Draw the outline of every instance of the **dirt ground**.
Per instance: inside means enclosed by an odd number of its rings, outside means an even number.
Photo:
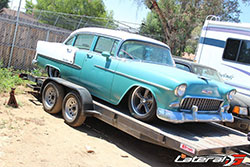
[[[160,166],[165,163],[157,160],[152,160],[153,162],[149,159],[140,155],[140,152],[144,152],[145,150],[134,151],[128,150],[131,146],[129,142],[134,142],[135,139],[96,119],[89,119],[86,124],[85,124],[79,128],[72,128],[65,124],[60,114],[54,115],[54,116],[47,113],[43,110],[42,105],[31,93],[28,93],[29,89],[25,87],[24,91],[16,96],[19,106],[17,110],[6,105],[9,97],[9,93],[1,94],[0,99],[0,167],[12,167],[16,166],[21,167],[23,166],[28,167],[38,166],[54,167],[58,166],[63,167],[78,167],[83,166],[94,167],[133,166],[137,167],[156,166]],[[139,143],[132,143],[132,145],[137,145],[142,142],[136,141]],[[125,143],[120,143],[121,141],[125,141]],[[88,153],[88,151],[93,151],[92,153]],[[175,151],[176,156],[179,154]],[[146,147],[150,144],[146,143]]]
[[[18,110],[7,106],[9,96],[8,92],[0,95],[0,167],[69,167],[131,167],[141,167],[154,166],[158,167],[165,166],[178,166],[173,161],[180,153],[175,151],[140,141],[94,118],[88,118],[85,124],[78,128],[73,128],[65,124],[60,114],[54,115],[50,115],[43,110],[42,105],[28,88],[22,88],[23,92],[16,96],[19,106]],[[194,166],[188,163],[186,166]],[[180,164],[179,166],[184,166]]]

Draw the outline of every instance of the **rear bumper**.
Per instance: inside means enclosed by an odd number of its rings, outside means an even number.
[[[224,108],[220,108],[222,109],[218,112],[216,113],[200,113],[197,111],[198,110],[194,108],[193,107],[191,112],[184,112],[174,111],[158,108],[157,111],[157,117],[162,120],[169,122],[175,123],[194,122],[233,122],[234,120],[234,119],[231,113],[224,112]]]
[[[35,59],[33,59],[32,62],[33,66],[35,64],[37,64],[37,60]]]

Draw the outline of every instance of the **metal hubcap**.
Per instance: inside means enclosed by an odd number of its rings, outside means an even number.
[[[54,108],[52,107],[55,105],[56,99],[56,93],[55,89],[51,86],[47,88],[45,95],[45,104],[48,109]]]
[[[135,113],[140,116],[144,116],[150,112],[151,112],[155,104],[154,103],[154,98],[151,92],[147,89],[140,87],[139,87],[135,89],[132,95],[131,102],[132,108]]]
[[[78,103],[75,97],[69,97],[71,98],[67,99],[67,101],[65,105],[65,112],[66,118],[69,122],[73,122],[75,119],[77,115],[78,109]]]

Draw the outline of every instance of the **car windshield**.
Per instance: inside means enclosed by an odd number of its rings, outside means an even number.
[[[194,65],[193,68],[194,73],[196,73],[198,75],[203,76],[207,78],[215,80],[221,82],[223,82],[223,80],[220,76],[218,72],[214,69],[212,69],[207,67],[196,65]]]
[[[140,41],[125,41],[121,47],[119,51],[119,52],[118,56],[122,58],[126,58],[144,61],[161,64],[166,64],[171,66],[175,66],[174,65],[170,50],[166,47],[161,46],[154,44],[149,43]]]

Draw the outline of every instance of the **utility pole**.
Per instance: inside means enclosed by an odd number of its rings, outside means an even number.
[[[14,33],[14,35],[11,48],[10,57],[9,55],[8,69],[10,67],[12,58],[13,57],[13,53],[16,39],[17,32],[19,23],[20,9],[22,0],[19,0],[19,4],[17,14],[16,25]]]

